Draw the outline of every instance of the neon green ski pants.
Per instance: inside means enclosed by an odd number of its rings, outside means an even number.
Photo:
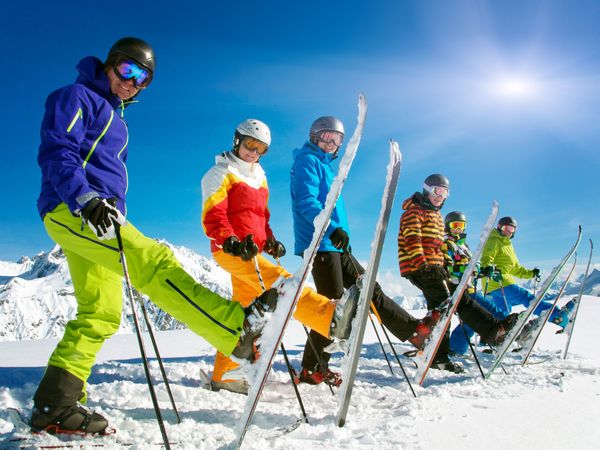
[[[49,236],[61,246],[66,256],[78,305],[76,318],[67,323],[64,335],[49,360],[49,364],[66,370],[86,382],[103,342],[117,331],[121,321],[123,292],[122,281],[123,271],[116,239],[99,241],[86,224],[83,230],[81,218],[73,216],[66,205],[62,203],[44,217],[44,223]],[[221,352],[229,355],[237,344],[245,315],[239,303],[224,299],[198,283],[182,268],[170,249],[141,234],[132,224],[128,223],[120,229],[131,282],[136,289],[149,296],[154,303],[202,337]]]

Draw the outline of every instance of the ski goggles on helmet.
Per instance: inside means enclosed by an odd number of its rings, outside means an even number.
[[[448,223],[448,228],[453,231],[457,231],[459,230],[463,233],[466,228],[466,222],[462,221],[452,221]]]
[[[318,134],[317,139],[324,144],[329,145],[333,144],[337,147],[341,147],[343,140],[343,134],[335,131],[323,131]]]
[[[503,233],[505,234],[510,233],[510,234],[514,234],[516,230],[516,227],[512,225],[502,225],[500,228]]]
[[[130,59],[120,59],[114,66],[114,72],[121,80],[126,81],[133,79],[134,85],[137,89],[142,89],[148,86],[152,80],[152,72],[146,69]]]
[[[268,151],[268,146],[263,142],[255,138],[247,136],[243,139],[242,143],[245,148],[249,151],[258,153],[259,155],[263,155]]]
[[[449,190],[447,187],[439,186],[430,186],[426,184],[424,184],[424,188],[427,192],[433,196],[438,197],[447,198],[449,195]]]

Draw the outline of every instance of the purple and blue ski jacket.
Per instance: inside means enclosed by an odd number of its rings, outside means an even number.
[[[47,99],[41,129],[41,143],[39,148],[38,161],[42,171],[42,185],[37,207],[42,217],[64,201],[72,212],[77,213],[93,197],[116,198],[119,211],[126,214],[125,201],[127,186],[127,171],[126,166],[128,138],[128,128],[122,117],[124,105],[120,98],[111,92],[109,79],[104,72],[104,65],[97,57],[86,57],[76,66],[79,73],[75,83],[52,92]],[[116,111],[121,108],[121,115]]]

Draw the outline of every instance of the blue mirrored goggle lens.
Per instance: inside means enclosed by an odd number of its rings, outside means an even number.
[[[134,85],[139,88],[145,87],[150,83],[151,79],[151,73],[146,69],[140,66],[134,62],[129,60],[121,60],[115,67],[115,72],[120,78],[124,80],[134,79]]]

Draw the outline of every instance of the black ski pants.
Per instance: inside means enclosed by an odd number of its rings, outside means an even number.
[[[465,291],[457,308],[457,312],[461,320],[475,330],[484,339],[494,336],[501,322],[486,310]],[[427,306],[429,310],[436,308],[444,301],[449,298],[442,280],[432,280],[424,276],[419,271],[405,276],[411,283],[421,290],[427,302]],[[447,358],[450,349],[449,332],[449,328],[436,354],[435,360],[441,360]],[[446,284],[452,294],[456,288],[458,286],[446,280]]]
[[[318,293],[333,299],[341,298],[345,290],[355,284],[359,276],[365,272],[363,268],[351,253],[349,250],[343,253],[337,252],[318,252],[313,264],[312,273]],[[378,283],[375,284],[372,301],[385,327],[400,340],[404,341],[410,338],[413,334],[419,321],[413,317],[389,297],[385,295]],[[333,342],[314,331],[310,331],[310,336],[306,343],[302,363],[303,368],[325,372],[331,355],[322,349]],[[326,367],[321,367],[320,360]]]

